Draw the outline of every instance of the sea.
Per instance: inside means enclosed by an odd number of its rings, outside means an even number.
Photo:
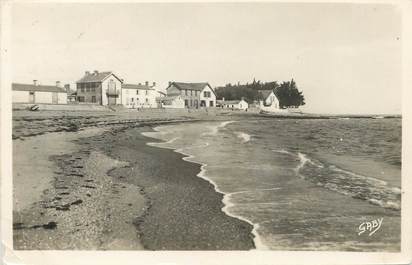
[[[205,179],[214,185],[216,191],[223,194],[224,211],[227,215],[240,219],[253,225],[254,242],[257,250],[348,251],[386,251],[391,252],[400,250],[401,170],[401,118],[379,119],[361,118],[311,119],[291,119],[257,118],[253,119],[186,123],[155,127],[154,132],[148,132],[144,135],[161,140],[147,144],[158,147],[171,149],[185,155],[184,160],[202,165],[198,177]]]

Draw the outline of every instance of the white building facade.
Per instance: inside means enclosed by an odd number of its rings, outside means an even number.
[[[217,104],[222,108],[234,109],[241,110],[247,110],[249,107],[249,105],[244,99],[240,100],[231,100],[227,101],[223,99],[224,100],[218,100]]]
[[[167,96],[170,97],[179,96],[183,99],[184,103],[184,107],[189,108],[207,108],[216,106],[216,96],[215,92],[212,88],[208,83],[192,83],[174,82],[170,82],[166,90]]]
[[[259,107],[261,110],[274,112],[279,111],[280,111],[280,106],[279,101],[274,92],[272,91],[274,90],[261,90],[259,92],[262,99],[259,102]]]
[[[91,103],[103,105],[118,105],[122,104],[122,86],[123,80],[121,79],[111,71],[106,72],[102,72],[96,71],[92,72],[86,71],[84,76],[76,82],[77,90],[77,102],[82,103]]]
[[[158,101],[155,99],[162,96],[162,94],[158,92],[155,88],[156,84],[154,81],[150,86],[147,81],[144,85],[140,84],[122,84],[122,99],[123,105],[127,108],[155,108],[159,107]]]
[[[65,89],[60,86],[60,82],[56,82],[56,86],[46,85],[39,85],[35,79],[32,84],[28,84],[12,83],[12,103],[42,104],[67,104],[67,93]]]

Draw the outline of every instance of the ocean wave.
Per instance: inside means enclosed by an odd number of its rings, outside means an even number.
[[[316,183],[317,185],[344,195],[350,196],[357,199],[365,200],[372,204],[385,208],[396,210],[400,210],[400,196],[401,192],[399,188],[395,187],[389,187],[387,182],[372,177],[366,176],[350,171],[342,169],[334,165],[329,165],[328,167],[324,167],[321,163],[311,159],[306,154],[298,153],[300,161],[299,165],[295,169],[297,175],[308,180]]]
[[[296,153],[296,154],[284,149],[274,149],[273,152],[285,154],[299,158],[298,159],[299,163],[294,169],[296,175],[302,178],[315,183],[316,185],[338,193],[358,199],[365,200],[372,204],[382,207],[395,210],[400,210],[400,203],[399,199],[401,192],[400,188],[396,187],[389,187],[387,182],[379,179],[355,173],[338,167],[334,165],[325,165],[321,162],[311,158],[307,155],[300,152]]]
[[[209,126],[210,132],[205,132],[200,135],[203,136],[213,136],[217,135],[217,134],[219,130],[219,129],[223,128],[227,125],[231,123],[233,123],[236,121],[223,121],[225,122],[221,122],[219,125],[215,126]]]

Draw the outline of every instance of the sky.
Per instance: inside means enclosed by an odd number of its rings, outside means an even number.
[[[383,4],[273,3],[124,3],[120,4],[104,3],[95,4],[65,3],[14,3],[12,11],[12,41],[11,45],[13,82],[30,83],[36,78],[42,84],[53,84],[57,81],[73,84],[84,75],[85,71],[112,71],[127,83],[157,82],[160,89],[165,89],[169,81],[192,82],[208,82],[214,87],[237,82],[245,83],[254,80],[285,82],[293,78],[304,95],[306,100],[304,111],[316,113],[401,113],[402,72],[401,19],[401,10],[395,6]]]

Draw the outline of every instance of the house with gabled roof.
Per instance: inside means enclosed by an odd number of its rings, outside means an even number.
[[[39,84],[37,80],[33,80],[33,84],[12,83],[12,102],[15,103],[41,104],[67,104],[67,90],[60,86],[60,81],[56,81],[56,85],[43,85]]]
[[[103,72],[96,71],[92,72],[86,71],[83,77],[76,82],[77,94],[77,101],[80,103],[91,103],[103,105],[117,105],[122,104],[122,86],[123,80],[121,79],[111,71]]]
[[[261,109],[264,109],[269,111],[272,110],[279,110],[280,108],[279,100],[278,99],[273,90],[258,90],[260,99],[259,104]]]
[[[173,82],[169,82],[169,86],[166,89],[166,93],[169,98],[175,96],[180,96],[184,102],[184,107],[188,108],[192,108],[215,107],[216,105],[216,94],[213,88],[207,82],[195,83]]]

